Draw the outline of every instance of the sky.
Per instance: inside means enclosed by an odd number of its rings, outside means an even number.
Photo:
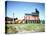
[[[44,3],[40,3],[28,2],[22,2],[18,1],[20,2],[16,1],[8,1],[7,4],[7,9],[6,13],[7,11],[7,16],[10,17],[12,17],[13,19],[13,11],[14,13],[14,18],[16,18],[17,17],[19,19],[23,19],[25,15],[25,13],[30,13],[35,12],[35,8],[37,8],[39,12],[39,18],[42,20],[46,19],[45,18],[45,4]]]

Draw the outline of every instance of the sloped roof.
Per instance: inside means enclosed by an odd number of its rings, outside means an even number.
[[[36,12],[29,13],[25,13],[26,16],[39,16],[39,12],[36,8],[35,11]]]
[[[5,21],[13,21],[13,18],[7,17],[5,17]],[[14,18],[15,21],[17,18]]]
[[[24,15],[29,16],[39,16],[39,14],[35,12],[31,12],[33,13],[27,13]]]

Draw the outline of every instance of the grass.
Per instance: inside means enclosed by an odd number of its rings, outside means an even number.
[[[7,31],[10,32],[15,32],[24,30],[29,31],[35,30],[39,30],[39,32],[44,32],[45,31],[44,28],[45,30],[45,25],[44,24],[40,24],[32,23],[33,24],[29,23],[31,24],[7,24],[7,29],[8,27]]]

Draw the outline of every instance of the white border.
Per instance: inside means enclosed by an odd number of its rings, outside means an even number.
[[[5,35],[5,1],[7,0],[0,0],[0,35]],[[45,0],[12,0],[15,1],[19,1],[30,2],[35,2],[46,3]],[[17,35],[46,35],[46,33],[26,33],[24,34],[16,34]],[[46,4],[45,6],[45,21],[46,19]],[[45,23],[45,27],[46,29],[46,25]],[[12,33],[11,35],[13,35]],[[46,31],[46,30],[45,29],[45,31]],[[15,35],[15,34],[14,34],[14,35]]]
[[[4,8],[5,4],[4,1],[6,0],[0,0],[0,35],[4,35],[5,31],[5,8],[4,10],[5,6]]]

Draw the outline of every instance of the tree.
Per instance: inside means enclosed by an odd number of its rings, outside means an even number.
[[[45,20],[43,20],[42,23],[45,24]]]
[[[14,21],[19,19],[17,18],[15,18]]]

